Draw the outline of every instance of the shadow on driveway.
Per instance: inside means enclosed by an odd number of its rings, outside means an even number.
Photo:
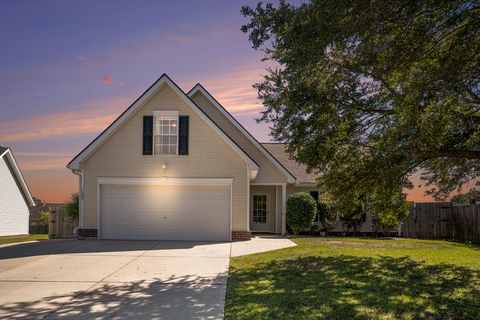
[[[11,319],[36,319],[40,318],[53,319],[99,319],[110,318],[133,319],[219,319],[223,318],[225,293],[224,289],[226,282],[226,274],[222,274],[214,278],[197,278],[191,282],[192,275],[182,278],[172,278],[167,281],[158,281],[148,282],[140,281],[128,283],[105,283],[99,284],[85,292],[79,291],[73,293],[73,300],[71,293],[63,295],[53,295],[32,301],[12,303],[0,306],[0,314],[2,318]]]
[[[220,244],[221,242],[178,241],[151,241],[111,240],[87,240],[65,239],[57,239],[55,240],[48,240],[35,242],[21,243],[0,247],[0,260],[7,259],[30,257],[59,254],[82,253],[114,253],[119,252],[124,253],[149,250],[155,248],[155,250],[188,249],[204,245]]]

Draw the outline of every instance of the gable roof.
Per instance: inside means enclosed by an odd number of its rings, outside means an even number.
[[[202,93],[233,125],[254,145],[279,169],[287,178],[290,183],[297,181],[295,174],[286,167],[279,161],[260,143],[228,112],[200,83],[197,83],[187,94],[190,98],[198,92]],[[226,127],[224,130],[228,132]],[[236,135],[230,135],[233,137]],[[238,141],[237,144],[241,144]]]
[[[122,125],[139,109],[160,89],[164,86],[167,85],[192,109],[229,145],[240,157],[246,161],[252,174],[255,175],[258,170],[258,164],[234,141],[196,105],[190,97],[181,90],[176,83],[173,82],[165,73],[159,78],[116,119],[88,145],[67,164],[67,167],[73,171],[77,171],[80,170],[80,163],[93,153],[100,146]]]
[[[28,206],[35,206],[35,204],[21,172],[11,151],[8,147],[0,146],[0,158],[5,159],[21,192],[24,199]]]
[[[286,151],[286,145],[282,143],[262,143],[263,146],[279,161],[291,172],[296,176],[297,182],[301,184],[303,183],[314,184],[316,185],[316,176],[307,172],[307,167],[304,165],[299,163],[290,157],[290,156]]]

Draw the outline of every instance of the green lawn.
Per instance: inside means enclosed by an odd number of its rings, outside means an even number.
[[[24,236],[6,237],[0,237],[0,245],[5,244],[12,243],[29,241],[40,240],[48,240],[48,235],[46,234],[39,234],[35,235]]]
[[[395,239],[383,240],[348,238],[296,238],[297,247],[241,257],[232,258],[227,291],[226,319],[480,319],[480,246],[439,241]]]

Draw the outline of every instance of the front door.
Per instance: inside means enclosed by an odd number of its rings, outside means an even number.
[[[264,193],[252,193],[251,210],[251,227],[252,231],[268,231],[267,224],[269,208],[268,201],[268,194]]]

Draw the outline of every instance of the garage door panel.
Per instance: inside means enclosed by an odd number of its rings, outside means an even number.
[[[108,239],[153,239],[226,241],[230,239],[230,186],[150,186],[116,185],[102,185],[101,190],[101,215],[102,237]]]
[[[130,214],[135,212],[142,213],[150,212],[153,214],[168,214],[172,212],[178,213],[193,214],[200,208],[204,208],[208,204],[210,208],[210,212],[215,213],[222,213],[223,215],[225,205],[229,201],[211,201],[207,202],[190,200],[185,200],[181,207],[178,206],[178,201],[167,201],[147,203],[142,199],[123,199],[119,200],[115,199],[105,199],[115,201],[106,202],[102,209],[113,210],[120,212],[124,211]],[[130,206],[132,201],[138,201],[135,205],[134,212],[132,212]]]

